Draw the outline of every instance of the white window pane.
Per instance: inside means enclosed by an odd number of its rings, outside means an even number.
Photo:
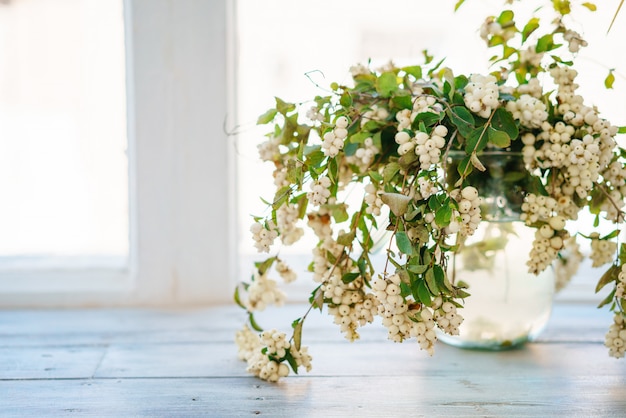
[[[0,4],[0,197],[0,256],[51,255],[74,256],[103,255],[128,255],[128,181],[126,147],[124,40],[122,1],[74,0],[17,0]]]

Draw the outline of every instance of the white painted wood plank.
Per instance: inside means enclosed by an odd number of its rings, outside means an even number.
[[[521,379],[558,376],[581,377],[592,375],[617,376],[626,375],[626,362],[608,357],[606,348],[599,344],[529,344],[523,348],[500,352],[470,351],[441,344],[437,345],[435,355],[431,358],[414,343],[399,344],[366,342],[360,343],[339,342],[335,343],[320,343],[310,347],[314,368],[305,376],[433,376],[474,376],[492,373],[500,378],[516,376]],[[150,344],[116,345],[109,347],[94,377],[102,378],[133,378],[156,377],[172,378],[197,377],[245,377],[245,363],[237,360],[234,343],[186,344],[174,343],[169,344]]]
[[[20,348],[0,348],[0,379],[33,379],[82,378],[92,377],[100,362],[107,347],[22,347]]]
[[[433,417],[483,416],[530,417],[564,416],[571,417],[622,417],[626,407],[623,377],[590,376],[563,381],[555,376],[543,379],[495,379],[487,374],[470,377],[408,376],[368,379],[360,377],[341,377],[295,378],[275,385],[249,378],[213,379],[126,379],[0,382],[0,415],[30,417],[53,416],[87,416],[110,417],[128,416],[173,417],[237,417],[257,415],[275,417]]]

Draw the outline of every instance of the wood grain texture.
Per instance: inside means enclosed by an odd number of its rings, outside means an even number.
[[[439,344],[432,359],[413,342],[395,344],[387,341],[384,330],[376,326],[363,330],[362,339],[354,343],[345,341],[326,315],[311,315],[305,326],[304,340],[315,360],[312,372],[289,376],[278,384],[265,383],[246,374],[245,364],[237,359],[233,336],[243,318],[241,311],[231,306],[183,310],[159,310],[151,309],[0,311],[0,417],[82,416],[105,417],[239,417],[260,415],[274,417],[353,417],[512,416],[626,417],[626,361],[609,358],[601,342],[611,316],[588,305],[557,305],[552,320],[540,340],[518,349],[499,352],[470,351]],[[267,312],[258,318],[268,323],[298,316],[304,306],[288,306],[284,310]]]

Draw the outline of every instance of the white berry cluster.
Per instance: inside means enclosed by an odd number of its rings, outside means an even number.
[[[316,106],[311,106],[307,111],[305,115],[308,119],[315,123],[316,122],[322,122],[324,121],[324,117],[319,110],[320,109]]]
[[[389,112],[384,108],[376,105],[372,105],[372,107],[364,112],[361,117],[361,121],[360,123],[362,127],[371,120],[378,121],[382,121],[386,120],[389,116]]]
[[[443,110],[443,105],[437,101],[437,99],[433,96],[420,94],[416,96],[413,102],[413,110],[411,116],[411,121],[415,120],[416,115],[424,112],[439,113]]]
[[[509,101],[506,106],[506,110],[510,112],[515,120],[519,120],[521,125],[530,128],[539,128],[543,122],[547,120],[548,116],[546,109],[546,105],[540,100],[528,94],[523,94],[517,101]]]
[[[401,277],[397,274],[395,274],[386,279],[379,277],[372,282],[372,287],[375,296],[379,303],[378,308],[378,313],[382,318],[382,323],[388,330],[388,338],[395,342],[401,342],[408,338],[415,337],[421,349],[426,350],[431,356],[434,351],[434,344],[437,339],[434,329],[435,325],[432,312],[423,306],[421,309],[410,309],[400,292]]]
[[[299,210],[297,206],[293,204],[285,204],[280,206],[276,212],[276,218],[278,230],[280,231],[280,238],[284,245],[291,245],[299,240],[304,234],[304,230],[297,226],[299,219]]]
[[[618,161],[614,161],[600,173],[605,181],[610,184],[612,188],[609,192],[609,199],[608,199],[602,203],[601,210],[606,213],[606,218],[615,222],[625,222],[623,209],[626,204],[624,197],[626,197],[626,164],[622,163]]]
[[[255,270],[254,279],[247,289],[248,297],[246,304],[248,311],[262,311],[269,305],[282,306],[286,298],[286,294],[277,287],[277,282],[274,280],[267,277],[267,273],[262,275],[258,273],[258,270]]]
[[[288,175],[287,168],[284,166],[275,169],[273,173],[274,183],[278,190],[279,189],[285,186],[289,186],[290,183],[288,179]]]
[[[284,281],[286,283],[291,283],[297,279],[297,275],[294,270],[290,267],[282,260],[277,260],[275,268],[278,273]]]
[[[467,186],[462,189],[456,189],[451,192],[450,195],[458,204],[458,209],[460,220],[459,231],[462,235],[467,236],[473,235],[479,224],[482,218],[480,206],[484,200],[478,195],[478,190],[472,186]],[[452,228],[453,223],[451,221],[449,228]]]
[[[419,197],[424,200],[437,193],[441,190],[436,183],[429,179],[425,177],[419,177],[417,181],[418,183],[418,187]]]
[[[480,31],[480,37],[486,41],[495,36],[499,37],[506,41],[512,38],[515,34],[514,28],[510,28],[504,27],[491,16],[486,19],[481,26]]]
[[[236,332],[235,339],[238,349],[238,358],[241,360],[246,360],[246,361],[254,355],[254,353],[261,344],[260,340],[259,335],[255,333],[245,324],[243,329]]]
[[[348,164],[352,164],[358,167],[360,173],[365,173],[369,167],[373,162],[377,154],[381,151],[375,146],[372,138],[369,137],[364,140],[362,144],[355,152],[355,154],[346,158]]]
[[[615,252],[617,248],[617,244],[615,242],[604,239],[600,239],[600,235],[596,232],[592,232],[589,236],[591,240],[590,247],[591,245],[591,251],[590,258],[592,261],[592,267],[598,267],[608,263],[612,261],[615,255]]]
[[[365,187],[365,195],[364,200],[367,205],[366,213],[371,214],[377,216],[381,215],[381,210],[384,204],[382,200],[380,195],[381,191],[372,183],[368,183]]]
[[[360,75],[365,75],[370,74],[370,69],[362,63],[358,63],[350,67],[349,70],[351,74],[352,77],[356,77]]]
[[[331,181],[328,177],[324,176],[319,178],[310,185],[311,191],[307,192],[307,197],[309,201],[312,205],[317,206],[325,204],[330,196],[331,193],[329,189],[331,185]]]
[[[313,231],[316,236],[322,241],[332,237],[333,230],[332,232],[330,213],[328,209],[324,208],[321,208],[317,211],[308,213],[307,216],[308,221],[307,224]]]
[[[440,295],[433,300],[431,307],[433,310],[433,317],[439,328],[449,335],[459,335],[459,326],[463,323],[463,318],[457,311],[457,307],[449,301],[444,301]]]
[[[261,160],[264,161],[274,161],[280,157],[280,152],[278,143],[278,139],[275,137],[271,137],[270,139],[257,145],[258,152]]]
[[[576,236],[572,236],[564,241],[564,248],[559,253],[559,255],[555,261],[554,265],[555,279],[555,291],[559,291],[564,288],[570,282],[572,277],[576,274],[583,259],[583,255],[576,240]]]
[[[404,109],[396,113],[396,119],[398,122],[397,130],[400,132],[406,129],[410,129],[413,121],[414,121],[418,114],[427,112],[439,114],[444,110],[442,106],[435,97],[428,95],[422,95],[420,87],[413,92],[416,96],[413,102],[413,109]]]
[[[557,258],[559,251],[563,249],[565,241],[570,238],[569,233],[564,229],[565,225],[565,219],[559,215],[548,218],[548,223],[545,223],[536,230],[532,248],[530,252],[529,259],[526,264],[529,266],[529,272],[536,275],[543,271]]]
[[[335,122],[335,126],[333,130],[327,132],[323,135],[322,150],[325,156],[334,157],[338,155],[339,151],[343,149],[345,140],[348,134],[347,128],[349,123],[348,119],[344,116],[340,116]]]
[[[499,106],[499,89],[497,83],[497,79],[492,75],[485,76],[478,74],[473,74],[465,87],[464,102],[468,109],[473,112],[484,118],[488,118],[493,110]]]
[[[570,52],[575,53],[579,51],[581,47],[585,47],[589,44],[583,39],[582,39],[581,35],[575,31],[569,29],[562,35],[567,43],[568,41],[568,48]]]
[[[329,259],[329,254],[331,254],[335,257],[339,256],[343,250],[343,246],[339,245],[331,238],[321,241],[321,244],[316,247],[312,250],[313,258],[312,266],[313,270],[313,281],[320,283],[330,279],[330,274],[340,274],[339,269],[333,269],[333,263]]]
[[[528,193],[525,197],[524,202],[521,207],[523,212],[519,218],[529,226],[539,221],[545,222],[549,222],[549,219],[557,215],[561,217],[552,221],[556,227],[568,219],[574,219],[566,215],[572,203],[570,198],[566,196],[556,199],[550,196],[536,195],[532,193]]]
[[[543,88],[539,80],[533,77],[526,84],[522,84],[517,87],[517,92],[521,94],[527,94],[531,96],[536,98],[540,98],[543,94]]]
[[[554,167],[562,167],[568,165],[568,160],[572,151],[570,142],[573,134],[575,133],[575,128],[562,122],[557,122],[554,126],[545,121],[540,124],[541,130],[537,135],[528,132],[521,137],[524,146],[523,151],[524,160],[527,165],[531,167],[547,168]]]
[[[525,49],[520,50],[520,62],[523,63],[528,64],[532,66],[539,66],[543,58],[544,54],[543,52],[536,52],[536,46],[532,46]]]
[[[324,297],[331,294],[333,301],[340,300],[340,303],[328,304],[328,314],[334,316],[334,323],[340,326],[340,330],[349,341],[353,341],[359,338],[357,328],[373,322],[375,316],[378,310],[378,302],[372,294],[364,294],[361,289],[362,287],[362,279],[357,279],[360,283],[359,287],[355,281],[347,285],[340,281],[322,285],[322,290],[324,290]],[[335,275],[331,278],[335,279]]]
[[[259,222],[254,222],[250,228],[253,235],[254,246],[256,247],[259,252],[269,252],[271,244],[272,246],[275,239],[278,235],[278,231],[276,226],[272,220],[268,220],[264,225]]]
[[[247,371],[252,374],[264,380],[275,382],[289,374],[289,367],[282,360],[286,356],[288,351],[294,358],[298,366],[304,366],[308,372],[311,368],[311,358],[306,347],[301,347],[300,351],[296,350],[294,346],[287,340],[285,333],[274,330],[269,330],[261,333],[258,345],[247,360],[248,364]]]
[[[609,355],[616,358],[623,358],[626,352],[626,319],[623,313],[616,313],[614,317],[614,323],[610,326],[605,338],[605,346],[609,348]]]
[[[427,170],[431,165],[440,162],[441,150],[445,145],[445,137],[448,133],[447,127],[440,125],[436,126],[430,135],[424,132],[418,131],[413,139],[408,132],[403,130],[395,134],[395,142],[399,145],[398,152],[401,156],[409,152],[413,151],[419,156],[420,166],[421,170]]]

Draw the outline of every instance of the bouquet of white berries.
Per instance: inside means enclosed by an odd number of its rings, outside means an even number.
[[[626,245],[615,242],[625,221],[626,151],[617,145],[616,136],[624,131],[607,121],[577,93],[575,56],[587,42],[564,23],[570,11],[569,1],[551,2],[557,19],[544,24],[534,17],[520,25],[511,9],[486,19],[479,34],[496,53],[491,60],[499,69],[489,74],[458,75],[425,53],[424,64],[400,67],[390,64],[377,70],[361,64],[351,68],[353,85],[331,84],[332,94],[315,97],[307,106],[276,99],[276,106],[259,117],[258,124],[272,124],[266,141],[258,146],[261,159],[274,165],[273,181],[277,190],[268,203],[272,214],[255,218],[251,230],[258,251],[270,252],[277,239],[287,246],[301,238],[305,221],[318,239],[309,268],[314,282],[308,311],[292,323],[292,337],[281,331],[261,329],[253,314],[271,304],[281,305],[286,297],[270,274],[274,270],[288,283],[297,275],[277,254],[256,263],[251,281],[236,287],[235,300],[248,314],[249,321],[236,336],[240,358],[248,362],[248,372],[272,382],[294,370],[311,367],[311,358],[302,342],[303,325],[311,309],[324,307],[349,341],[359,338],[359,328],[379,318],[395,342],[415,338],[421,348],[432,354],[436,338],[435,328],[452,335],[463,329],[462,299],[471,297],[462,283],[448,276],[448,260],[464,237],[471,236],[484,219],[482,191],[488,174],[481,158],[489,152],[520,154],[522,164],[507,175],[514,186],[522,191],[518,219],[537,232],[528,260],[528,270],[535,275],[574,254],[575,236],[590,240],[594,266],[610,265],[598,282],[598,289],[609,286],[613,288],[601,305],[613,310],[615,317],[605,340],[611,356],[623,358],[626,348]],[[575,220],[583,209],[595,215],[595,221],[616,225],[608,235],[570,231],[568,221]],[[385,271],[375,271],[371,259],[381,229],[395,247],[387,251]],[[356,208],[347,207],[346,189],[363,196]],[[577,264],[571,259],[561,285],[575,272]],[[604,84],[613,83],[611,73]]]

